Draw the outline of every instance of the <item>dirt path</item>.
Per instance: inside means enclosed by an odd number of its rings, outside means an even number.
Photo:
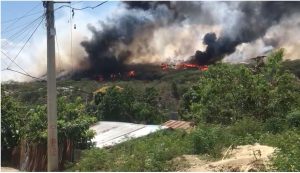
[[[199,157],[195,155],[185,155],[180,158],[184,160],[183,161],[187,162],[189,166],[181,171],[194,172],[216,172],[223,171],[230,172],[259,171],[263,171],[268,169],[268,164],[269,158],[274,152],[276,148],[262,145],[256,144],[254,145],[248,145],[238,146],[233,149],[229,148],[223,152],[223,158],[217,161],[211,162],[199,159]]]

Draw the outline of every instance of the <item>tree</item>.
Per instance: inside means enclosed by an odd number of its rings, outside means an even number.
[[[190,89],[184,96],[182,106],[186,113],[182,116],[187,119],[194,119],[196,122],[203,121],[211,123],[217,123],[228,124],[233,122],[246,116],[255,118],[264,121],[271,117],[281,117],[286,116],[287,113],[299,105],[299,101],[296,100],[299,98],[299,84],[297,81],[295,76],[281,69],[281,63],[283,54],[283,50],[278,50],[269,56],[266,65],[261,69],[259,73],[253,73],[250,69],[243,65],[221,64],[210,66],[209,70],[204,73],[197,84]]]
[[[25,108],[21,106],[21,104],[10,96],[5,95],[5,93],[2,93],[1,100],[1,151],[11,149],[19,144],[21,135],[21,130],[20,130],[23,125],[25,117]]]

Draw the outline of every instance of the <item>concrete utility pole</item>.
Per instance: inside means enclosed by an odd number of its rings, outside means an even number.
[[[47,159],[48,163],[47,168],[48,171],[58,171],[58,151],[57,128],[57,107],[56,84],[56,75],[55,52],[55,36],[56,32],[54,26],[54,1],[43,1],[45,9],[46,7],[47,33],[47,107],[48,125],[48,129],[47,152]]]

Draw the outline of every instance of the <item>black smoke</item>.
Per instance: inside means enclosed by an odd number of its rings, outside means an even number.
[[[223,59],[225,55],[228,55],[235,52],[237,46],[243,43],[248,43],[264,36],[269,28],[274,25],[279,23],[283,17],[287,17],[292,14],[300,12],[300,2],[240,2],[239,7],[243,15],[240,21],[237,23],[236,28],[231,28],[236,31],[231,36],[223,32],[219,38],[216,37],[215,33],[207,33],[204,38],[203,44],[208,45],[204,52],[200,51],[196,51],[195,55],[194,55],[192,60],[200,64],[209,64]],[[275,43],[272,44],[275,45]]]
[[[172,2],[168,1],[124,1],[123,3],[127,10],[123,15],[116,17],[111,17],[108,23],[100,23],[101,29],[97,29],[90,25],[89,28],[92,33],[92,39],[81,43],[88,55],[90,67],[85,73],[89,75],[94,74],[101,74],[108,77],[111,73],[120,73],[131,70],[128,63],[132,55],[131,50],[126,50],[126,46],[131,44],[135,38],[144,35],[152,39],[154,30],[171,25],[181,25],[184,23],[213,25],[217,25],[219,21],[212,14],[222,10],[217,8],[208,12],[204,3],[224,3],[225,5],[232,6],[236,5],[235,10],[239,11],[239,18],[237,22],[229,28],[224,28],[219,35],[211,32],[206,34],[203,39],[203,44],[208,46],[204,51],[191,52],[191,61],[200,64],[210,64],[220,60],[225,56],[235,52],[237,46],[243,43],[248,43],[263,37],[269,28],[279,23],[284,17],[288,17],[292,14],[300,12],[300,2],[186,2],[188,1],[180,2],[176,1]],[[118,49],[121,44],[124,48],[121,52]],[[143,45],[147,49],[147,39]],[[140,12],[141,14],[146,13],[148,15],[136,15]],[[146,16],[151,14],[151,18]],[[234,16],[228,16],[229,19]]]
[[[145,28],[149,22],[147,19],[139,19],[133,16],[129,15],[125,15],[118,19],[113,21],[114,25],[102,23],[101,25],[102,29],[98,31],[94,26],[89,26],[89,30],[91,31],[93,35],[91,40],[85,41],[81,43],[88,55],[90,68],[85,73],[90,75],[97,74],[101,74],[104,78],[108,78],[111,74],[115,74],[122,73],[128,70],[125,65],[131,55],[131,51],[127,51],[117,52],[115,45],[120,44],[129,45],[132,41],[136,32]]]

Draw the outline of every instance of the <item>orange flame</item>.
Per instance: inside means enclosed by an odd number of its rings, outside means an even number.
[[[133,70],[132,70],[128,72],[127,75],[127,76],[131,78],[136,76],[136,72]]]

